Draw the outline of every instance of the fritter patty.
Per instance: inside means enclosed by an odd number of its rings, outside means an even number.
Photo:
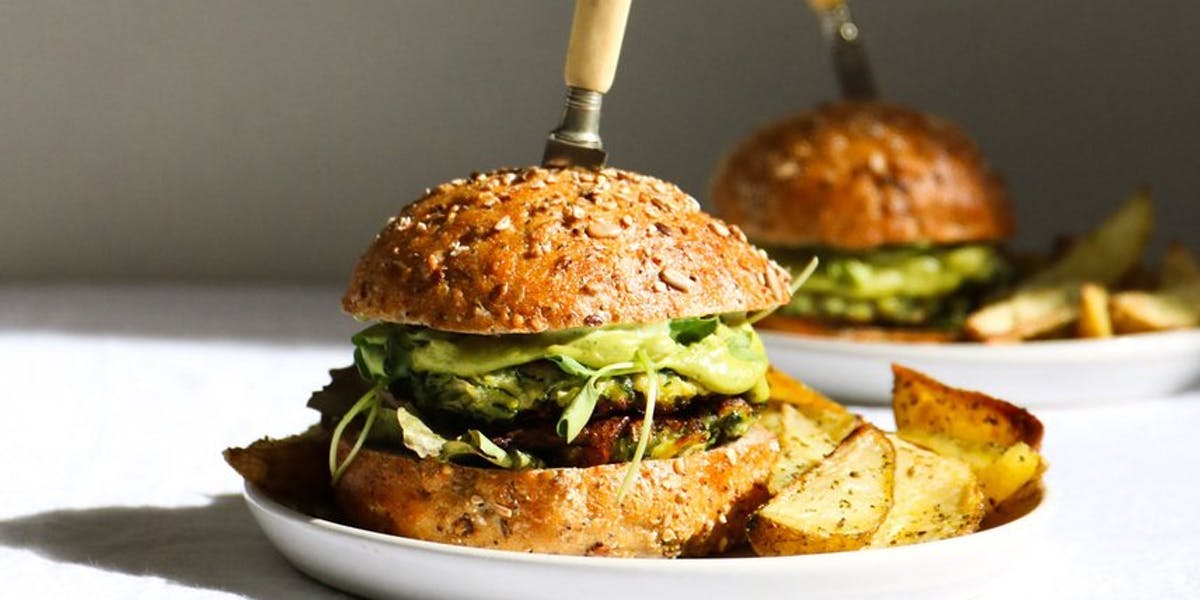
[[[556,418],[585,385],[584,379],[566,373],[549,361],[538,361],[500,370],[473,377],[433,373],[413,373],[410,379],[392,384],[396,397],[411,398],[417,407],[427,411],[452,413],[476,422],[497,423]],[[642,392],[647,386],[647,376],[642,374],[602,378],[596,385],[600,396],[595,415],[603,415],[628,411],[642,404]],[[668,371],[661,371],[656,374],[658,381],[658,411],[669,413],[685,407],[692,399],[712,393],[688,379]]]
[[[611,463],[627,462],[633,458],[643,424],[642,415],[625,413],[612,415],[590,421],[575,440],[569,444],[556,433],[553,420],[490,435],[491,439],[504,449],[519,449],[541,458],[550,467],[585,467]],[[683,412],[655,416],[645,456],[649,459],[666,459],[706,450],[741,436],[754,421],[754,409],[743,399],[736,396],[700,400]]]

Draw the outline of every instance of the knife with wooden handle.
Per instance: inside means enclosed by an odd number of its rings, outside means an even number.
[[[878,90],[871,71],[865,48],[861,38],[859,29],[853,20],[847,0],[808,0],[810,5],[819,17],[822,29],[830,43],[835,71],[843,97],[847,99],[860,100],[874,99],[878,97]]]
[[[607,157],[599,133],[602,99],[613,83],[631,0],[577,0],[573,19],[564,72],[567,91],[564,109],[559,126],[548,135],[542,163],[545,167],[579,166],[598,169],[605,165]]]

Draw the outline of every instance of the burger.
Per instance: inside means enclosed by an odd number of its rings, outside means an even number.
[[[843,101],[825,105],[763,127],[734,149],[719,168],[711,191],[717,215],[742,227],[749,237],[783,265],[795,268],[817,255],[821,264],[799,291],[763,325],[797,331],[872,338],[951,339],[957,336],[966,313],[1006,278],[1011,269],[1000,245],[1014,230],[1010,206],[1002,181],[986,165],[978,148],[959,128],[940,118],[879,101]]]
[[[325,454],[320,480],[288,478],[327,489],[340,519],[359,527],[422,540],[516,551],[587,555],[672,557],[716,553],[743,541],[748,515],[766,499],[765,483],[779,446],[773,436],[754,423],[756,406],[766,401],[768,359],[751,323],[759,315],[789,301],[788,273],[751,245],[740,230],[702,212],[695,200],[668,182],[620,170],[527,168],[477,174],[435,187],[391,218],[358,262],[343,299],[343,310],[369,324],[354,337],[354,366],[332,371],[332,383],[312,396],[309,405],[321,412],[321,423],[293,442],[321,448],[306,455]],[[241,448],[225,455],[251,482],[270,480]]]

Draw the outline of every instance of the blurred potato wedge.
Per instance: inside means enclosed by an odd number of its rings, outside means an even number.
[[[1078,240],[1058,258],[1028,278],[1006,298],[984,306],[967,317],[964,327],[969,337],[981,341],[1015,341],[1049,336],[1071,325],[1080,317],[1079,297],[1081,284],[1088,282],[1108,287],[1119,281],[1137,265],[1149,240],[1154,218],[1154,206],[1148,190],[1139,190],[1093,230]]]
[[[1200,282],[1178,285],[1156,292],[1131,291],[1114,294],[1110,301],[1110,310],[1114,329],[1117,333],[1128,334],[1190,328],[1200,326]]]
[[[1094,229],[1079,239],[1058,259],[1029,278],[1025,285],[1036,287],[1071,282],[1081,282],[1090,281],[1105,285],[1111,285],[1118,281],[1138,263],[1147,244],[1153,227],[1155,209],[1149,190],[1141,189],[1136,192]]]
[[[1118,333],[1137,333],[1180,329],[1200,326],[1200,261],[1184,247],[1176,242],[1167,247],[1163,257],[1160,276],[1161,286],[1158,291],[1127,291],[1114,294],[1109,302],[1114,328]]]
[[[1160,286],[1164,289],[1200,281],[1200,260],[1184,246],[1177,242],[1170,242],[1165,250],[1162,262],[1160,277]]]
[[[892,505],[895,473],[895,450],[885,434],[873,426],[861,424],[826,458],[774,497],[753,516],[748,526],[749,542],[757,554],[772,556],[855,550],[866,546],[887,515]]]
[[[965,535],[977,530],[988,508],[983,491],[972,469],[960,460],[924,449],[895,436],[888,435],[896,454],[896,471],[894,483],[893,504],[884,521],[872,536],[870,547],[882,547],[911,544]]]
[[[970,314],[964,322],[964,330],[969,337],[978,341],[991,342],[1012,342],[1049,336],[1068,327],[1079,318],[1079,284],[1072,282],[1041,287],[1020,289],[1007,299],[987,305]]]
[[[990,507],[998,506],[1030,482],[1038,479],[1047,467],[1038,452],[1043,434],[1043,427],[1040,421],[1026,410],[978,392],[953,388],[914,370],[893,364],[894,381],[893,394],[893,408],[898,437],[941,455],[955,458],[965,463],[973,470]]]
[[[1107,289],[1102,286],[1086,282],[1080,289],[1079,319],[1076,325],[1076,333],[1079,338],[1106,338],[1113,336],[1113,328],[1108,306],[1109,302],[1109,295]]]

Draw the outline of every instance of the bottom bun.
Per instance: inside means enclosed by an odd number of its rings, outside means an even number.
[[[360,451],[334,489],[336,500],[345,517],[355,526],[422,540],[524,552],[631,557],[699,556],[719,553],[744,542],[747,517],[767,499],[765,483],[779,448],[773,435],[756,426],[744,436],[719,448],[673,459],[642,461],[619,503],[616,496],[628,469],[627,462],[586,468],[564,468],[511,471],[474,468],[371,450]]]
[[[755,327],[760,330],[769,330],[806,335],[844,339],[853,341],[880,342],[938,343],[959,341],[963,335],[957,330],[925,328],[894,328],[874,326],[856,326],[832,324],[809,319],[774,314],[757,321]]]

